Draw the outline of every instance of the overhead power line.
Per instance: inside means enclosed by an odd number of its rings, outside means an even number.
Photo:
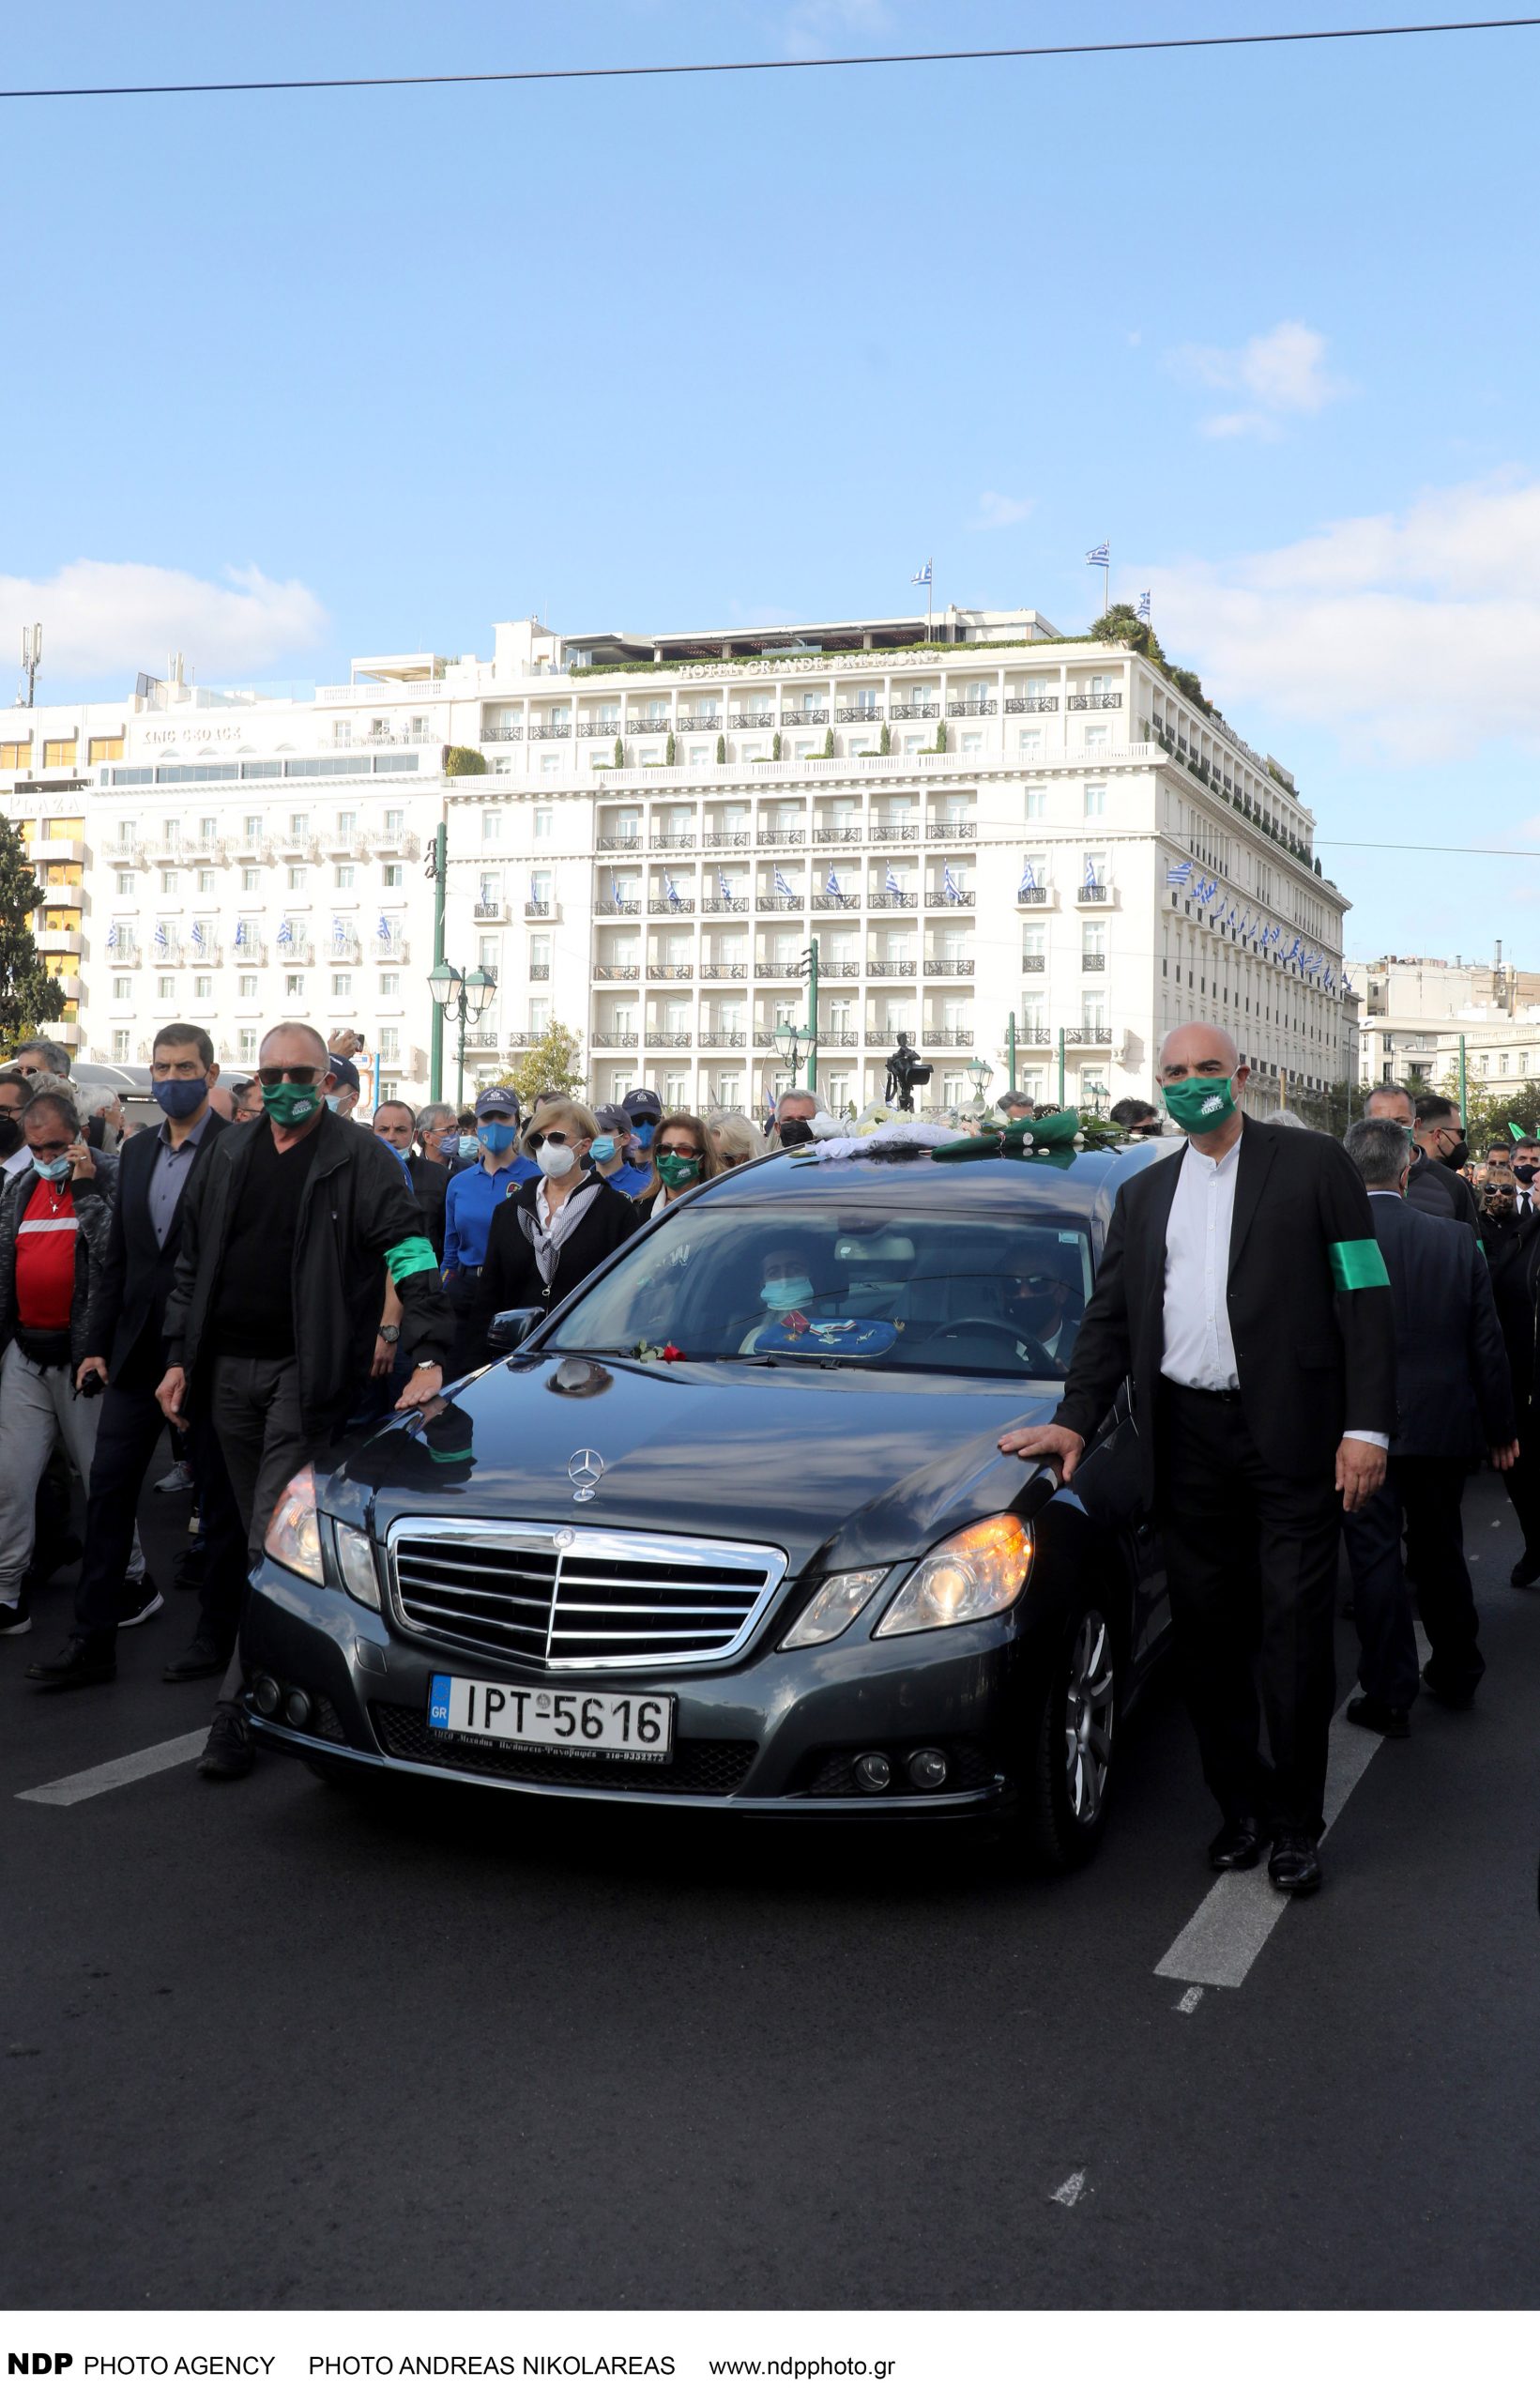
[[[1321,849],[1328,848],[1349,848],[1405,852],[1425,852],[1471,858],[1540,858],[1540,850],[1530,849],[1507,849],[1497,847],[1454,846],[1408,843],[1393,843],[1318,836],[1315,847]]]
[[[24,87],[0,90],[0,100],[184,96],[383,89],[810,71],[874,67],[1098,56],[1348,41],[1535,28],[1540,19],[1533,15],[1491,19],[1121,40],[831,56],[467,71],[455,73],[331,77],[303,77],[91,86]]]

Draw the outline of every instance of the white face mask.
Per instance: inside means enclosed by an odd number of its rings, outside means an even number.
[[[576,1154],[569,1144],[546,1139],[541,1141],[537,1149],[537,1163],[547,1176],[559,1179],[571,1172],[576,1163]]]

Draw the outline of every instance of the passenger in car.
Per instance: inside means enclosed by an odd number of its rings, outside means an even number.
[[[810,1262],[802,1249],[782,1246],[773,1247],[764,1254],[759,1297],[765,1313],[752,1325],[738,1348],[742,1355],[755,1352],[762,1335],[816,1300],[816,1288]]]

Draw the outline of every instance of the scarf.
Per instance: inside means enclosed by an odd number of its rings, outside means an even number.
[[[578,1186],[553,1213],[548,1227],[541,1227],[538,1211],[521,1203],[516,1205],[520,1223],[531,1246],[543,1286],[552,1285],[563,1245],[588,1211],[603,1187],[602,1180],[593,1175]]]

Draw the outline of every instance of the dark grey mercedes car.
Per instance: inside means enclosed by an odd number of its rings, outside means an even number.
[[[257,1738],[338,1781],[420,1779],[795,1819],[999,1817],[1050,1864],[1071,1865],[1094,1848],[1114,1786],[1120,1725],[1166,1629],[1164,1580],[1136,1514],[1133,1425],[1115,1410],[1068,1492],[997,1448],[1004,1428],[1051,1416],[1120,1184],[1156,1154],[1150,1144],[1033,1159],[785,1154],[716,1180],[649,1224],[518,1347],[420,1414],[296,1478],[275,1513],[242,1639],[245,1691]]]

